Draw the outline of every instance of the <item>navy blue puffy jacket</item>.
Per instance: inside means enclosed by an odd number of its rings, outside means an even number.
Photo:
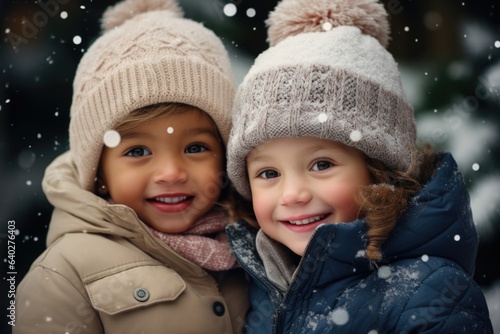
[[[382,249],[384,259],[376,269],[358,252],[366,247],[364,220],[360,220],[350,223],[326,224],[317,228],[304,254],[288,291],[284,294],[266,279],[263,264],[255,249],[255,239],[256,231],[244,221],[228,226],[227,230],[231,245],[240,263],[251,277],[250,294],[252,309],[247,318],[247,333],[341,333],[364,334],[405,333],[493,333],[484,296],[472,278],[477,250],[478,240],[471,213],[469,196],[455,162],[450,154],[445,154],[434,176],[413,199],[411,205],[398,222]]]

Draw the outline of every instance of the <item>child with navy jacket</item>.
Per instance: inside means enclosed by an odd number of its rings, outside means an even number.
[[[417,147],[413,110],[403,91],[396,62],[386,48],[389,38],[389,26],[384,6],[374,0],[355,1],[283,0],[268,19],[270,48],[260,55],[240,86],[233,109],[233,126],[228,144],[228,174],[238,191],[252,203],[257,224],[240,222],[227,228],[229,239],[239,262],[252,278],[250,290],[252,309],[247,318],[247,333],[493,333],[483,293],[472,278],[478,242],[471,212],[468,193],[453,157],[448,153],[435,153],[427,146]]]

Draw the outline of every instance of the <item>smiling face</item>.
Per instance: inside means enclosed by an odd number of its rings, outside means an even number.
[[[360,151],[336,142],[309,137],[283,138],[275,139],[255,147],[246,158],[254,211],[259,225],[268,236],[286,246],[301,257],[318,224],[350,222],[358,218],[359,205],[355,199],[355,194],[359,187],[369,185],[371,180],[363,155]]]
[[[221,190],[224,153],[215,127],[206,114],[193,106],[186,111],[171,114],[119,132],[121,137],[119,144],[113,148],[105,147],[101,159],[101,176],[113,203],[126,205],[133,209],[141,220],[160,232],[169,233],[180,233],[187,230],[193,223],[209,211],[218,200]]]

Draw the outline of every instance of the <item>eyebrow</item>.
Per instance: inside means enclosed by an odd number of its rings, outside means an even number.
[[[124,140],[139,138],[149,138],[153,137],[150,133],[144,132],[128,131],[124,133],[122,133],[120,134],[122,142]]]
[[[190,135],[204,134],[208,134],[216,138],[220,137],[219,136],[218,133],[214,128],[210,127],[199,127],[197,128],[192,128],[187,130],[186,133]]]
[[[253,162],[265,161],[266,159],[266,155],[252,155],[251,153],[247,155],[246,160],[247,164],[250,160]]]
[[[261,154],[257,153],[252,154],[252,150],[248,155],[246,159],[248,160],[251,156],[253,162],[254,161],[265,161],[270,158],[272,158],[272,155],[265,153]],[[308,147],[306,151],[310,153],[314,153],[323,150],[328,150],[329,148],[320,145],[316,145],[314,146],[309,148]]]

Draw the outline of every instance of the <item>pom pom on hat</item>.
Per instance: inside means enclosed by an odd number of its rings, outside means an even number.
[[[340,26],[356,26],[365,34],[376,38],[382,46],[387,47],[390,39],[390,30],[386,11],[381,3],[376,0],[287,0],[279,3],[266,22],[268,26],[268,41],[272,47],[287,37],[308,32],[319,32],[331,29]]]
[[[114,6],[107,9],[103,15],[101,25],[103,33],[113,29],[121,25],[126,21],[139,15],[137,14],[161,10],[170,12],[175,17],[183,17],[184,13],[175,0],[126,0],[119,3]]]

